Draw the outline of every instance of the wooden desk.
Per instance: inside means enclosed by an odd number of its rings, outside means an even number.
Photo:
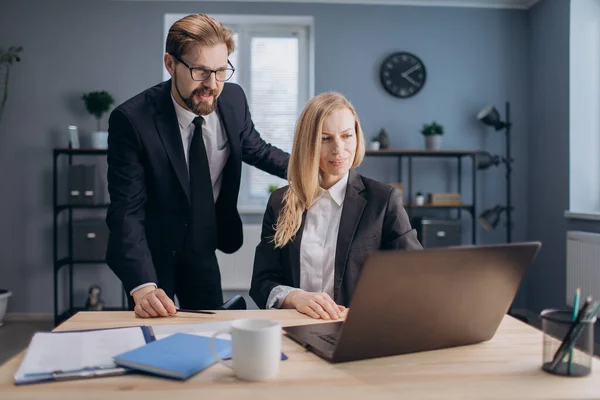
[[[593,375],[583,378],[556,377],[541,371],[542,334],[537,330],[507,315],[492,341],[477,345],[339,364],[331,364],[306,351],[284,336],[283,349],[290,359],[282,362],[279,377],[275,381],[250,383],[237,380],[229,369],[220,365],[215,365],[184,382],[140,375],[123,376],[19,386],[13,385],[13,375],[22,360],[23,354],[18,355],[0,367],[0,399],[44,398],[65,400],[106,398],[115,399],[159,399],[164,400],[187,399],[219,400],[224,399],[273,399],[280,400],[303,399],[410,399],[449,398],[552,399],[600,398],[600,361],[594,358]],[[223,311],[214,316],[208,315],[183,314],[172,318],[144,320],[136,318],[129,312],[80,312],[58,327],[56,331],[151,324],[192,323],[258,317],[278,320],[285,326],[316,322],[292,310],[251,311]]]

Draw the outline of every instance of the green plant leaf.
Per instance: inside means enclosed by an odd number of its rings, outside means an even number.
[[[108,112],[114,101],[113,97],[109,93],[105,91],[96,91],[94,92],[90,92],[83,95],[82,98],[84,100],[87,111],[91,114],[97,119],[101,119],[104,113]]]

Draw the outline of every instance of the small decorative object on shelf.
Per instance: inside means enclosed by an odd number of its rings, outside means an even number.
[[[378,137],[375,137],[370,141],[369,146],[369,150],[378,151],[380,148],[380,143],[378,139]]]
[[[102,292],[100,287],[97,285],[92,285],[89,289],[88,293],[88,297],[86,302],[85,309],[88,311],[102,311],[104,308],[104,302],[101,296]]]
[[[389,147],[389,138],[387,132],[382,128],[379,133],[378,138],[380,149],[388,149]]]
[[[74,125],[70,125],[68,126],[69,136],[69,142],[70,148],[75,149],[79,149],[80,147],[78,131],[78,127]]]
[[[97,131],[91,133],[91,143],[93,148],[101,148],[99,149],[107,148],[108,132],[101,129],[101,120],[103,115],[108,112],[112,104],[114,104],[114,99],[107,91],[97,91],[95,92],[91,92],[83,95],[82,98],[84,100],[87,111],[97,119]]]
[[[443,133],[444,135],[444,130],[443,126],[434,121],[430,124],[424,124],[421,132],[425,137],[425,146],[427,150],[440,150],[441,146],[442,138]]]
[[[425,203],[425,197],[422,192],[418,191],[415,195],[415,204],[419,206],[423,206]]]
[[[279,186],[275,184],[270,184],[268,187],[268,191],[270,195],[272,193],[279,188]]]

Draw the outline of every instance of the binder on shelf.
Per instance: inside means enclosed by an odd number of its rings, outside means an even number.
[[[98,183],[97,184],[96,165],[81,165],[81,186],[83,194],[82,200],[82,204],[95,204],[99,202],[97,189]]]
[[[72,205],[93,205],[103,203],[103,192],[97,172],[96,165],[80,164],[69,165],[68,176],[68,199],[67,204]]]
[[[83,200],[83,190],[81,182],[82,182],[82,170],[79,165],[70,165],[68,171],[68,197],[67,204],[81,204]]]

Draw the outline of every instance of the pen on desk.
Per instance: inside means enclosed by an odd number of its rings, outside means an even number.
[[[573,310],[572,317],[572,321],[576,321],[578,315],[580,298],[580,288],[577,288],[574,298]],[[571,375],[572,373],[573,351],[573,349],[572,348],[569,353],[568,374]]]
[[[177,308],[177,311],[180,312],[196,313],[201,314],[215,314],[215,312],[209,311],[195,310],[187,309]]]

